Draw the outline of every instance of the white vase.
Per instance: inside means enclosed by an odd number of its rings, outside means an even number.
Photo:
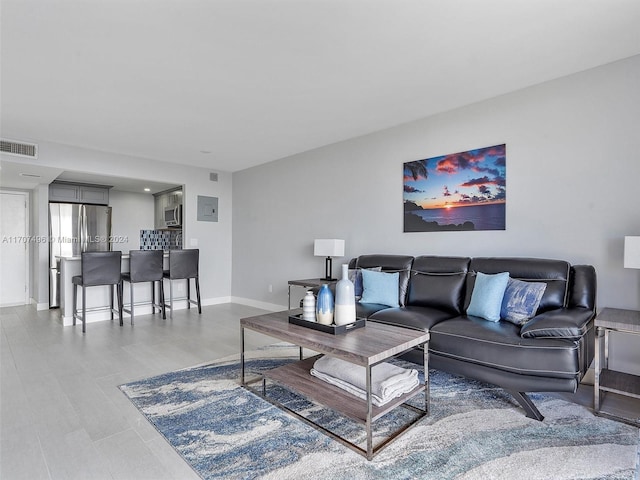
[[[334,321],[336,325],[345,325],[356,321],[355,294],[354,284],[348,279],[348,264],[342,264],[342,278],[336,284],[335,310],[334,314],[335,318]]]
[[[315,302],[315,298],[312,291],[308,290],[303,300],[303,312],[302,316],[303,320],[314,322],[316,321]]]

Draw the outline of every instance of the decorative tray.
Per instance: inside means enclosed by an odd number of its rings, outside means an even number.
[[[366,318],[358,318],[355,322],[344,325],[326,325],[315,322],[313,322],[302,319],[302,314],[298,314],[296,315],[289,315],[289,323],[336,335],[346,333],[352,330],[364,327],[366,324]]]

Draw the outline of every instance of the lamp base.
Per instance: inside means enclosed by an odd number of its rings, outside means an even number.
[[[332,278],[331,279],[332,271],[332,258],[328,255],[325,260],[325,276],[320,280],[331,281],[336,281],[336,279]]]

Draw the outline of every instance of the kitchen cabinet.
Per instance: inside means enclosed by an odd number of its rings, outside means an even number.
[[[109,186],[91,185],[60,182],[54,182],[49,185],[49,202],[79,203],[103,205],[108,205],[109,201]]]

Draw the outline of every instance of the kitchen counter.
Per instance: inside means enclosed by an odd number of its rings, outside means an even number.
[[[72,276],[81,275],[81,256],[64,257],[56,256],[60,261],[60,309],[63,326],[73,325],[73,289]],[[94,286],[86,288],[87,309],[96,309],[87,313],[86,323],[99,321],[110,320],[109,299],[110,286]],[[151,305],[136,305],[140,303],[146,303],[151,301],[151,291],[149,283],[134,284],[136,306],[135,310],[136,316],[151,313]],[[121,272],[129,272],[129,254],[122,253]],[[123,291],[125,305],[129,303],[129,283]],[[168,251],[164,251],[164,270],[168,269]],[[81,289],[78,288],[78,307],[81,308]],[[177,293],[181,292],[181,286],[176,281]],[[124,313],[126,322],[128,314]],[[179,302],[175,307],[180,308]]]

